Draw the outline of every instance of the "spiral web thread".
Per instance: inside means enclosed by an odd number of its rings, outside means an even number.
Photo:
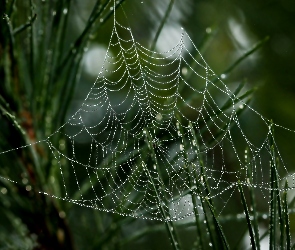
[[[274,152],[282,163],[282,158],[274,141],[272,129],[276,126],[250,107],[246,101],[240,100],[210,68],[186,32],[184,30],[177,44],[167,52],[161,53],[151,51],[135,41],[130,27],[119,24],[114,13],[114,23],[103,67],[90,91],[77,112],[58,130],[40,143],[46,143],[51,150],[53,156],[60,174],[64,189],[59,195],[52,193],[45,194],[77,204],[122,215],[148,219],[165,220],[177,220],[191,216],[197,211],[201,212],[200,198],[221,198],[225,206],[237,187],[238,180],[242,185],[258,187],[267,196],[269,185],[269,170],[274,161]],[[248,131],[240,121],[243,113],[259,121],[261,126],[265,127],[265,140],[256,144],[251,141]],[[69,142],[67,150],[62,150],[55,143],[57,138],[63,137]],[[91,142],[80,152],[78,144],[81,139]],[[279,172],[291,177],[283,163]],[[278,181],[284,181],[280,176]]]

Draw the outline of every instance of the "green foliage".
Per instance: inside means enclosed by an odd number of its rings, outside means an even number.
[[[238,235],[243,238],[244,230],[248,230],[252,249],[259,249],[260,242],[263,237],[259,232],[258,227],[261,222],[265,223],[264,211],[258,212],[256,193],[250,167],[246,175],[249,182],[248,189],[244,188],[245,183],[238,182],[235,191],[240,193],[240,212],[244,210],[244,215],[238,216],[238,212],[233,211],[228,215],[222,213],[219,203],[210,198],[210,187],[204,165],[196,131],[180,129],[180,137],[184,148],[183,156],[186,173],[190,185],[187,191],[194,205],[194,222],[187,221],[174,222],[164,219],[164,222],[152,222],[82,207],[71,203],[42,194],[42,192],[62,195],[64,182],[71,183],[72,176],[66,171],[64,175],[65,180],[61,180],[59,173],[52,167],[58,160],[50,147],[44,147],[34,143],[42,140],[53,133],[65,123],[79,78],[84,51],[94,31],[98,34],[112,16],[114,10],[105,9],[112,0],[96,1],[83,30],[74,40],[68,41],[67,32],[70,20],[70,15],[75,1],[67,0],[45,1],[10,1],[1,2],[0,59],[0,103],[1,117],[0,146],[1,150],[0,167],[0,216],[1,220],[0,231],[0,249],[128,249],[145,246],[149,249],[156,248],[149,239],[157,239],[158,249],[167,249],[170,243],[173,249],[222,249],[239,248],[243,245],[231,236],[235,226],[240,224],[243,229]],[[269,236],[269,245],[271,249],[291,249],[291,233],[287,197],[288,183],[281,195],[278,177],[278,163],[271,136],[269,144],[272,155],[270,162],[271,179],[269,189],[269,230],[264,237]],[[249,102],[253,89],[241,92],[246,82],[242,82],[225,102],[219,112],[225,112],[241,101]],[[151,136],[146,130],[146,140],[142,150],[157,168],[161,167],[157,160]],[[255,52],[269,38],[265,38],[234,62],[223,74],[229,75],[235,67]],[[167,217],[165,209],[166,204],[162,204],[157,188],[146,166],[143,166],[150,177],[148,181],[152,184],[163,218]],[[90,183],[85,181],[78,192],[74,193],[73,197],[78,198],[80,194],[87,195],[93,185],[97,185],[99,178]],[[196,154],[192,161],[188,156],[188,139],[185,134],[191,133],[194,139]],[[152,47],[152,51],[175,1],[171,0],[170,4],[157,32]],[[53,139],[61,147],[70,143],[60,134]],[[192,165],[193,160],[197,160],[202,171],[197,174]],[[130,160],[121,154],[116,160],[119,164]],[[208,119],[208,123],[214,120],[220,113],[214,113]],[[116,7],[120,7],[125,0],[116,1]],[[204,45],[211,40],[205,36]],[[30,143],[31,147],[22,147]],[[189,96],[193,101],[195,96]],[[242,110],[236,113],[241,115]],[[187,80],[191,77],[188,73]],[[232,123],[225,126],[231,127]],[[198,205],[197,196],[200,201]]]

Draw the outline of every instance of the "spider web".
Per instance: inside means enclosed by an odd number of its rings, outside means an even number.
[[[238,181],[243,185],[256,187],[267,193],[269,186],[269,166],[275,162],[274,153],[283,162],[273,136],[273,127],[278,126],[272,123],[249,106],[247,101],[238,97],[236,93],[228,88],[221,78],[215,74],[206,62],[186,32],[183,31],[178,43],[171,49],[163,53],[151,51],[135,41],[130,27],[118,22],[114,12],[114,22],[103,66],[96,80],[79,109],[67,122],[54,133],[39,143],[46,143],[50,149],[59,169],[64,188],[63,195],[45,194],[83,206],[132,217],[161,220],[177,220],[193,215],[195,207],[201,212],[201,198],[222,198],[224,206],[237,188]],[[263,141],[255,141],[248,128],[243,126],[244,115],[256,121],[259,126],[265,127]],[[68,150],[61,150],[56,142],[59,138],[66,138]],[[280,169],[281,176],[291,176],[283,163]],[[81,151],[78,145],[81,140],[91,142]],[[279,176],[279,182],[285,179]],[[65,176],[69,171],[71,176]]]

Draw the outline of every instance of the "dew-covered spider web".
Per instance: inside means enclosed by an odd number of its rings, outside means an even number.
[[[224,207],[237,189],[238,182],[245,186],[253,186],[260,190],[267,197],[270,186],[270,168],[279,158],[280,164],[278,178],[282,183],[285,178],[292,177],[283,161],[273,135],[273,130],[278,127],[249,106],[248,97],[237,90],[231,90],[219,76],[215,74],[206,62],[184,29],[178,43],[166,52],[155,52],[143,46],[135,40],[128,22],[119,22],[114,12],[114,22],[103,66],[95,82],[78,110],[65,124],[47,138],[38,142],[48,146],[55,161],[53,166],[59,173],[63,190],[58,194],[51,192],[42,192],[50,196],[83,206],[132,217],[161,220],[177,220],[193,215],[197,210],[201,213],[201,200],[205,198],[221,198]],[[257,126],[262,127],[264,140],[256,140],[251,133]],[[60,150],[59,138],[65,138],[67,150]],[[90,142],[81,149],[81,140]],[[295,183],[288,183],[292,188]],[[245,123],[245,118],[251,121]]]

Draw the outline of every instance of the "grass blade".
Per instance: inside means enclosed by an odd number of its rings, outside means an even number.
[[[189,63],[188,71],[184,78],[186,82],[189,82],[197,65],[198,65],[198,61],[200,60],[201,56],[206,50],[212,40],[212,39],[217,33],[217,28],[215,27],[211,28],[207,28],[209,29],[209,32],[206,31],[205,36],[197,47],[198,47],[198,52],[197,50],[195,54],[191,59],[191,63]],[[179,92],[181,93],[183,89],[184,86],[182,84],[179,88]]]
[[[251,49],[246,52],[240,57],[231,65],[224,71],[223,72],[221,75],[226,75],[228,74],[244,60],[256,51],[261,47],[269,40],[269,36],[266,37],[254,45]],[[215,79],[218,80],[218,79],[219,78]],[[215,80],[211,81],[214,82],[214,81]]]
[[[251,223],[251,221],[249,211],[247,206],[245,197],[243,191],[243,189],[240,182],[238,182],[238,185],[239,191],[241,195],[241,199],[243,206],[246,217],[248,228],[249,233],[251,242],[252,250],[257,249],[255,239],[255,237]]]
[[[193,191],[194,187],[194,180],[198,183],[198,179],[193,168],[192,171],[195,174],[192,176],[189,170],[194,167],[192,166],[187,153],[188,151],[189,153],[189,149],[186,142],[185,141],[183,127],[178,122],[177,125],[179,129],[179,135],[181,138],[184,149],[182,151],[185,164],[185,169],[189,182],[189,186]],[[193,208],[195,217],[196,228],[198,233],[196,241],[198,246],[202,249],[204,248],[203,238],[202,235],[201,224],[199,216],[198,206],[197,201],[196,194],[195,192],[191,192],[191,196],[193,204]],[[190,123],[190,129],[192,129],[192,125]],[[180,120],[180,117],[178,117],[178,120]]]
[[[280,229],[280,249],[284,249],[285,248],[285,244],[286,232],[284,226],[284,209],[282,205],[282,202],[278,185],[278,173],[277,173],[279,166],[278,160],[277,158],[275,167],[276,166],[273,170],[274,170],[275,184],[276,189],[275,190],[275,194],[277,198],[278,213]]]
[[[37,17],[37,14],[34,15],[34,16],[29,19],[31,20],[26,23],[13,30],[13,35],[15,36],[25,30],[33,24]]]
[[[218,231],[217,235],[225,250],[226,249],[230,249],[227,241],[222,229],[221,225],[220,225],[216,216],[214,208],[211,203],[210,201],[211,200],[206,197],[205,199],[208,205],[212,215],[214,221],[215,227],[216,227]]]
[[[270,216],[269,225],[269,249],[275,249],[276,243],[276,223],[278,218],[277,217],[277,198],[275,188],[276,190],[276,165],[274,147],[272,131],[273,128],[271,123],[270,125],[269,132],[269,141],[271,158],[270,161],[270,190],[269,211]]]
[[[256,244],[256,249],[260,250],[259,235],[258,223],[258,219],[256,207],[256,203],[254,190],[253,185],[250,185],[248,189],[249,189],[250,194],[250,198],[253,216],[253,225],[254,233]],[[247,167],[247,177],[250,184],[253,184],[253,173],[252,168],[248,161],[248,159],[251,159],[249,153],[248,149],[247,148],[245,151],[245,164]]]
[[[165,15],[162,20],[156,34],[152,43],[151,48],[150,50],[153,51],[155,50],[156,44],[160,34],[164,26],[171,11],[175,0],[170,0],[169,6],[168,7],[165,13]]]
[[[284,211],[285,219],[284,223],[286,230],[286,249],[290,249],[291,245],[291,241],[290,226],[289,214],[288,210],[287,193],[288,187],[288,183],[286,180],[285,186],[285,190],[283,194],[283,199]]]
[[[170,216],[166,213],[165,209],[163,206],[163,201],[160,197],[157,186],[154,182],[149,170],[144,162],[142,162],[144,168],[150,182],[151,183],[153,188],[156,195],[158,206],[161,212],[163,219],[164,219],[166,228],[169,234],[170,240],[172,245],[175,250],[177,250],[181,249],[178,238],[176,229],[173,223],[174,222],[169,221]],[[152,161],[153,161],[156,167],[156,169],[159,174],[159,179],[161,178],[160,175],[161,177],[158,161],[157,163],[157,159],[152,143],[152,138],[147,129],[144,130],[146,137],[146,144],[147,144],[149,149],[150,149]],[[163,183],[162,179],[159,183]]]
[[[207,178],[205,174],[204,168],[203,161],[201,158],[201,154],[199,145],[196,133],[191,124],[190,125],[190,131],[192,135],[194,143],[194,149],[199,159],[198,159],[201,172],[201,174],[200,178],[195,174],[196,183],[201,202],[204,212],[206,224],[210,239],[213,249],[217,249],[220,247],[217,243],[216,237],[215,237],[213,228],[215,227],[215,226],[210,219],[208,215],[208,213],[206,209],[206,204],[205,200],[206,200],[201,193],[201,185],[205,185],[204,186],[207,198],[210,194],[210,189],[207,182]],[[213,201],[209,198],[208,197],[208,201],[212,207]],[[201,178],[202,181],[197,181]]]

